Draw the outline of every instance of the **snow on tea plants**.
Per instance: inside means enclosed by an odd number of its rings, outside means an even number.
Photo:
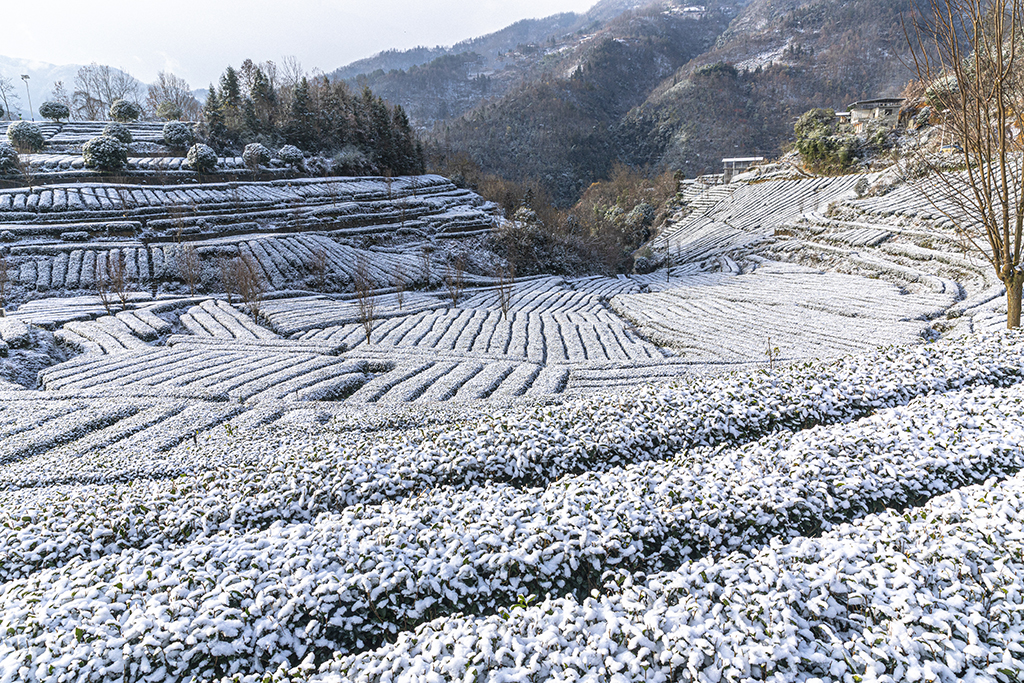
[[[297,662],[318,648],[343,652],[362,649],[432,617],[459,611],[490,613],[528,593],[588,593],[608,568],[648,573],[672,566],[692,553],[754,547],[857,517],[875,507],[899,506],[1024,465],[1019,425],[1024,403],[1020,387],[928,397],[854,424],[768,439],[752,447],[562,479],[542,491],[489,486],[457,492],[442,489],[393,504],[349,507],[336,514],[321,514],[310,524],[278,523],[247,537],[223,534],[169,548],[166,539],[150,538],[146,550],[121,552],[8,582],[0,594],[6,638],[0,637],[0,668],[60,662],[62,670],[120,672],[123,665],[166,666],[168,676],[257,673],[265,667]],[[78,542],[95,554],[95,541],[78,529]],[[203,633],[181,629],[196,621],[210,625]],[[30,551],[32,542],[22,534],[20,546]]]
[[[681,351],[684,358],[729,361],[764,359],[767,348],[778,347],[780,358],[819,357],[861,351],[877,345],[912,342],[928,332],[928,319],[934,318],[959,299],[959,289],[954,283],[940,284],[938,293],[900,294],[897,287],[887,282],[833,273],[816,272],[802,266],[766,262],[751,273],[736,277],[720,274],[704,274],[682,279],[691,283],[655,293],[620,295],[611,300],[613,309],[636,324],[646,337]],[[846,293],[855,290],[858,296],[852,298]]]
[[[683,563],[678,570],[652,576],[642,583],[621,575],[590,598],[547,598],[530,607],[526,602],[493,616],[438,619],[378,650],[338,658],[317,675],[312,661],[281,676],[334,683],[340,681],[509,680],[527,676],[537,680],[696,681],[946,680],[1013,681],[1024,670],[1021,583],[1024,561],[1020,521],[1024,511],[1024,478],[1018,476],[1003,482],[994,480],[936,498],[920,509],[872,515],[814,538],[775,541],[752,555],[738,552]]]
[[[890,404],[900,404],[919,394],[970,384],[1014,381],[1019,347],[998,336],[976,349],[990,371],[983,374],[971,352],[957,344],[934,345],[903,354],[867,357],[843,367],[832,366],[834,380],[822,384],[819,378],[830,375],[826,366],[812,365],[771,376],[759,372],[744,373],[675,390],[640,390],[618,399],[600,398],[573,401],[558,407],[523,409],[465,425],[445,424],[419,431],[358,438],[348,432],[311,437],[300,433],[260,434],[251,439],[261,443],[276,440],[283,459],[293,467],[297,457],[310,472],[298,478],[324,484],[303,494],[311,500],[323,495],[343,506],[401,498],[424,486],[454,485],[467,486],[496,479],[522,486],[545,485],[567,473],[662,457],[703,445],[729,444],[756,437],[780,426],[792,429],[808,423],[842,421]],[[222,464],[238,442],[229,441],[192,459]],[[899,372],[909,377],[918,374],[914,383],[893,383]],[[57,481],[74,480],[75,472],[53,472]],[[224,493],[226,502],[247,498]],[[89,362],[101,369],[109,363]],[[243,480],[256,474],[242,472]]]
[[[831,202],[853,195],[853,189],[859,179],[857,176],[764,182],[753,184],[740,183],[727,185],[718,190],[708,191],[705,202],[691,197],[691,213],[673,225],[653,242],[652,247],[656,252],[667,252],[675,262],[695,262],[765,241],[773,235],[774,229],[806,212],[825,210]]]

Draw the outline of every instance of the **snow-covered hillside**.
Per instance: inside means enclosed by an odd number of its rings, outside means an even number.
[[[0,324],[0,681],[125,680],[349,681],[500,680],[1010,680],[1021,676],[1021,435],[1024,336],[998,329],[1002,291],[976,258],[956,251],[954,238],[911,189],[861,199],[856,178],[683,185],[683,209],[652,248],[671,266],[645,275],[515,278],[488,246],[497,207],[437,176],[186,183],[66,182],[0,190],[0,251],[5,314]],[[238,263],[251,264],[252,283],[241,287]]]

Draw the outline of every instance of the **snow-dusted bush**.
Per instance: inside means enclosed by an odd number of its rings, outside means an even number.
[[[339,656],[313,676],[295,669],[296,678],[321,682],[502,681],[512,680],[645,682],[650,681],[803,681],[1015,681],[1024,670],[1024,631],[1020,626],[1024,564],[1019,522],[1024,512],[1024,478],[1018,476],[1002,483],[995,480],[943,496],[916,510],[883,512],[819,536],[772,544],[755,553],[738,552],[686,562],[676,570],[638,581],[622,573],[610,574],[603,590],[583,599],[571,596],[522,601],[490,616],[462,616],[436,620],[412,632],[401,633],[393,645],[351,656]]]
[[[108,112],[110,117],[113,121],[125,123],[135,121],[139,119],[142,113],[141,107],[137,103],[119,99],[113,102],[110,107]]]
[[[114,171],[122,169],[127,163],[127,146],[113,136],[101,135],[88,140],[83,147],[83,156],[86,167],[107,171]]]
[[[245,146],[242,156],[244,162],[247,167],[255,171],[259,166],[264,165],[270,161],[272,157],[270,150],[260,143],[250,143]]]
[[[303,162],[303,168],[308,175],[321,177],[329,175],[333,167],[331,160],[319,155],[315,155],[310,157]]]
[[[7,136],[11,144],[20,152],[36,152],[42,149],[45,145],[45,139],[41,129],[37,124],[26,121],[16,121],[9,125],[7,131]]]
[[[39,115],[48,120],[58,121],[62,119],[67,120],[70,115],[70,110],[68,106],[60,102],[46,101],[39,108]]]
[[[641,202],[630,211],[625,217],[625,224],[627,228],[636,231],[649,227],[653,222],[656,216],[655,208],[647,202]]]
[[[0,319],[0,338],[12,348],[20,348],[28,346],[31,342],[31,330],[27,324],[15,318],[5,317]]]
[[[195,137],[193,129],[189,124],[179,121],[170,121],[163,125],[163,140],[170,147],[178,149],[185,149],[190,147],[194,141]]]
[[[77,490],[67,500],[78,513],[61,515],[53,496],[42,496],[36,509],[18,508],[19,524],[6,524],[3,563],[21,575],[7,576],[0,600],[0,667],[7,669],[59,660],[77,667],[160,661],[171,681],[190,673],[204,679],[216,674],[257,673],[269,664],[302,659],[314,646],[344,653],[375,645],[430,618],[458,612],[499,613],[523,594],[586,595],[607,570],[645,573],[678,567],[686,556],[740,549],[746,552],[860,518],[872,510],[905,505],[1021,467],[1021,387],[927,397],[856,423],[769,437],[750,447],[688,454],[674,461],[564,477],[541,491],[489,484],[458,492],[437,487],[399,504],[346,507],[323,490],[288,497],[287,512],[307,515],[246,534],[230,533],[250,510],[251,500],[226,492],[205,498],[223,501],[231,512],[221,520],[186,506],[165,519],[177,531],[183,515],[205,533],[184,543],[162,537],[139,539],[138,550],[124,550],[125,539],[153,526],[158,512],[135,498],[107,512]],[[38,538],[40,518],[72,519],[71,530]],[[48,554],[65,552],[78,547],[78,557],[96,557],[54,568]],[[72,647],[80,637],[89,637],[90,649]],[[160,486],[167,492],[188,481],[176,480]],[[209,630],[186,629],[185,623],[209,624]],[[313,508],[327,504],[338,509],[320,514]],[[277,473],[287,458],[266,469]]]
[[[114,137],[126,145],[133,143],[133,137],[128,126],[123,123],[115,122],[111,122],[104,127],[102,134],[103,135]]]
[[[17,171],[19,162],[18,154],[14,147],[6,143],[0,142],[0,174],[11,173]]]
[[[348,145],[332,158],[332,164],[336,173],[340,175],[355,176],[366,175],[373,172],[373,164],[364,152],[354,145]]]
[[[190,148],[186,156],[186,162],[190,168],[198,173],[208,173],[215,169],[218,162],[218,158],[216,152],[209,146],[201,143],[197,143]]]
[[[282,161],[290,166],[297,167],[303,162],[304,156],[300,149],[293,145],[285,145],[278,150],[277,157]]]

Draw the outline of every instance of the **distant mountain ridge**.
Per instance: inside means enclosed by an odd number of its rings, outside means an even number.
[[[514,179],[539,178],[563,203],[571,201],[590,182],[603,176],[616,160],[636,166],[669,167],[691,175],[716,170],[722,157],[748,153],[775,154],[792,137],[792,119],[813,106],[842,107],[854,99],[899,93],[911,76],[898,57],[906,52],[899,15],[924,0],[711,0],[699,3],[682,0],[603,0],[587,12],[519,22],[498,32],[444,48],[384,53],[333,72],[357,87],[364,84],[389,101],[403,105],[416,125],[443,150],[466,153],[484,168]]]

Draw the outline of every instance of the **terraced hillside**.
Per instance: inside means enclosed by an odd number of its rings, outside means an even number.
[[[830,677],[1008,680],[1024,676],[1019,623],[1023,339],[1017,333],[997,333],[1002,291],[975,257],[956,251],[954,235],[908,190],[859,199],[857,177],[716,185],[690,182],[682,188],[685,208],[654,246],[671,266],[647,275],[513,278],[487,246],[496,208],[438,176],[180,184],[66,183],[0,190],[0,281],[6,309],[0,328],[0,681],[124,680],[317,681],[530,680],[819,680]],[[248,292],[230,264],[252,264]]]
[[[25,180],[30,184],[58,179],[85,180],[102,174],[86,167],[82,152],[83,145],[92,138],[101,135],[106,123],[94,121],[76,121],[63,123],[49,122],[36,123],[45,139],[45,148],[37,153],[24,153],[20,155],[22,169],[8,177],[9,184]],[[163,139],[163,124],[152,122],[134,122],[125,124],[132,136],[132,141],[128,146],[128,163],[119,175],[140,180],[189,180],[195,178],[195,173],[186,165],[182,150],[169,147]],[[211,175],[215,176],[224,174],[234,176],[249,172],[241,157],[221,157]],[[294,175],[294,169],[277,159],[273,159],[259,171],[264,175]],[[9,122],[0,121],[0,140],[7,141],[6,132]]]
[[[95,430],[109,430],[112,450],[125,438],[152,439],[158,451],[173,449],[222,424],[256,425],[349,414],[359,406],[502,404],[672,379],[689,374],[867,351],[877,346],[923,342],[951,329],[988,328],[999,312],[971,307],[991,294],[984,272],[952,253],[937,267],[915,241],[949,239],[930,223],[911,230],[884,223],[893,217],[858,223],[841,215],[881,216],[878,200],[858,200],[850,178],[684,186],[686,211],[656,244],[675,264],[650,275],[504,280],[494,275],[501,261],[485,249],[495,207],[437,175],[405,178],[339,178],[171,185],[80,183],[0,190],[0,225],[8,301],[19,303],[6,320],[30,326],[1,368],[22,402],[54,397],[90,402],[116,396],[146,418],[117,427],[122,418],[104,417],[80,434],[54,430],[56,441],[81,440],[83,452],[95,448]],[[257,301],[239,301],[227,265],[241,258],[253,264],[260,294]],[[115,287],[112,275],[123,264],[122,283]]]

